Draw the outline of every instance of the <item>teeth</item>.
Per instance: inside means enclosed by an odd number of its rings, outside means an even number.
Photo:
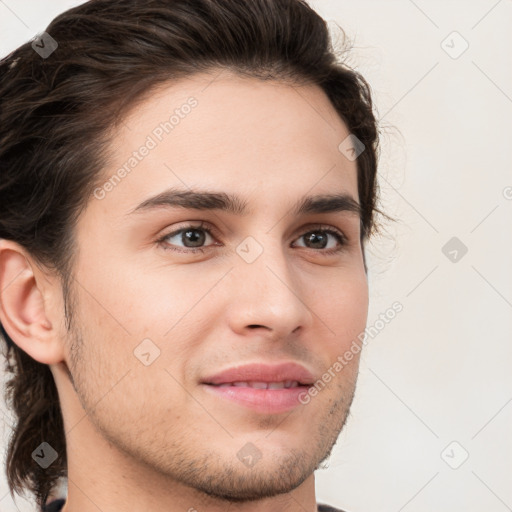
[[[239,381],[231,383],[226,383],[218,385],[218,387],[248,387],[258,389],[273,389],[294,388],[299,386],[298,381],[287,380],[282,382],[273,382],[267,383],[268,382],[251,381],[247,382],[245,381]]]
[[[282,389],[285,387],[285,383],[283,382],[271,382],[273,383],[268,383],[268,389]]]

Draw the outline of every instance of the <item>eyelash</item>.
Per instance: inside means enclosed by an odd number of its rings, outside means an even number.
[[[201,252],[204,253],[210,246],[202,248],[193,248],[179,249],[166,243],[166,239],[188,230],[194,230],[203,231],[209,234],[213,238],[215,238],[214,229],[205,227],[202,222],[200,225],[196,225],[190,224],[172,232],[166,234],[157,240],[157,243],[165,250],[170,250],[175,252],[188,254]],[[333,228],[322,225],[316,225],[318,226],[313,226],[301,236],[314,232],[326,233],[335,236],[339,242],[339,246],[333,249],[319,249],[315,251],[327,256],[329,256],[341,252],[347,244],[347,240],[344,234]]]

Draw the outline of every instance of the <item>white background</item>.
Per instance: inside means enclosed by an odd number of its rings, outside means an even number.
[[[370,338],[362,356],[360,377],[350,418],[328,462],[328,468],[317,471],[317,500],[354,512],[380,511],[385,512],[501,512],[512,510],[512,336],[512,198],[512,157],[510,145],[512,133],[511,0],[436,1],[413,0],[310,0],[310,4],[333,26],[337,21],[355,44],[350,62],[359,69],[372,85],[382,130],[382,152],[380,166],[383,209],[400,220],[387,226],[386,235],[373,241],[369,262],[370,300],[369,326],[397,300],[405,308],[376,337]],[[0,52],[2,56],[44,30],[54,16],[82,1],[0,0]],[[20,498],[13,504],[3,474],[0,480],[0,511],[34,511],[34,506]],[[460,249],[447,257],[441,248],[454,236],[469,249],[462,257]],[[0,415],[0,430],[6,440],[9,428]]]

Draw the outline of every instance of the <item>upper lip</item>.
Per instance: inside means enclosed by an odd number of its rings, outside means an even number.
[[[267,364],[261,363],[242,365],[229,368],[218,373],[203,379],[203,383],[217,385],[226,383],[255,381],[258,382],[272,382],[295,381],[303,385],[309,385],[313,383],[315,379],[311,372],[301,365],[293,362],[287,362],[278,364]]]

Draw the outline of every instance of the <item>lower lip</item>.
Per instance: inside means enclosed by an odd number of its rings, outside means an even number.
[[[285,412],[303,404],[299,399],[307,394],[309,386],[300,386],[292,388],[272,389],[261,389],[248,387],[228,386],[222,387],[206,384],[202,385],[210,392],[225,399],[232,401],[240,405],[262,413],[276,413]]]

